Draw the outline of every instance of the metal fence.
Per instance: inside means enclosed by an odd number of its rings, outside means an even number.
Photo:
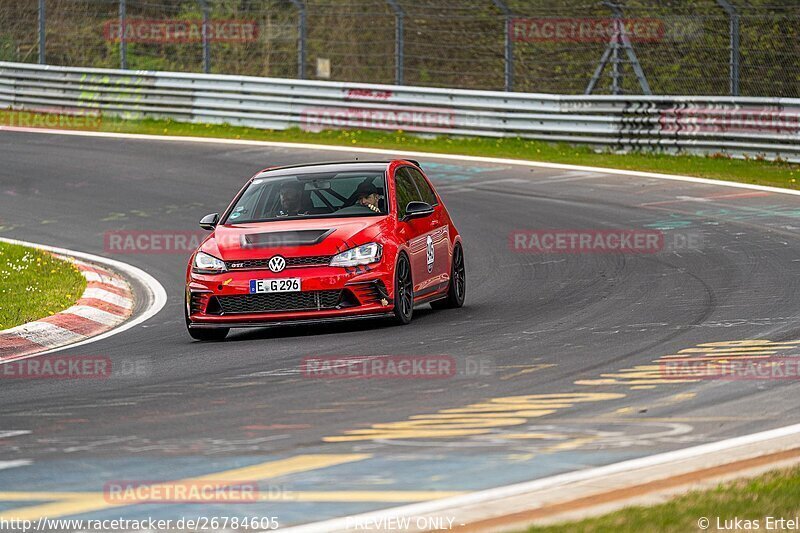
[[[369,0],[13,0],[1,0],[0,5],[0,60],[94,67],[218,73],[291,78],[566,94],[686,94],[800,97],[800,3],[796,0],[617,0]]]
[[[643,96],[569,96],[344,83],[200,74],[75,68],[0,62],[0,107],[9,109],[6,124],[36,126],[36,118],[28,115],[16,120],[14,110],[29,109],[69,115],[88,111],[131,119],[162,118],[205,123],[225,123],[270,129],[298,127],[308,130],[355,128],[439,134],[522,138],[583,143],[619,150],[644,149],[774,157],[800,162],[800,99]]]

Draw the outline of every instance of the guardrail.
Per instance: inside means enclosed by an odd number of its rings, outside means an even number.
[[[572,96],[445,89],[184,73],[80,68],[0,62],[0,107],[19,109],[87,109],[128,119],[161,118],[204,123],[227,123],[266,129],[298,127],[307,130],[357,128],[437,134],[524,138],[561,142],[586,143],[615,150],[650,149],[674,152],[724,153],[736,157],[765,157],[800,162],[800,99],[666,96]]]

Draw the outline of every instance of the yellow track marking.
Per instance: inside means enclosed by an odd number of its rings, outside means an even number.
[[[334,502],[413,502],[426,501],[461,495],[466,493],[462,491],[410,491],[397,490],[393,491],[283,491],[272,494],[268,492],[257,494],[257,500],[267,502],[315,502],[319,503]],[[81,500],[87,500],[91,498],[103,497],[103,493],[85,492],[0,492],[0,501],[10,502],[15,501]]]
[[[100,493],[84,492],[35,492],[13,491],[11,492],[0,492],[0,501],[4,502],[23,501],[47,501],[83,498]]]
[[[162,485],[212,482],[218,485],[234,485],[240,483],[261,480],[328,467],[370,458],[369,454],[342,454],[340,455],[304,455],[206,475],[172,482],[154,484],[153,488]],[[130,501],[117,503],[108,502],[104,493],[89,493],[84,496],[67,498],[49,503],[7,510],[0,514],[0,519],[34,520],[42,517],[55,518],[63,516],[92,512],[104,509],[130,505]]]
[[[496,428],[522,425],[530,419],[545,416],[581,403],[613,400],[623,398],[625,394],[615,393],[557,393],[555,394],[539,394],[494,398],[484,402],[453,409],[445,409],[433,414],[415,415],[406,420],[394,422],[374,424],[368,429],[349,430],[343,435],[324,437],[324,442],[348,442],[383,439],[442,438],[465,436],[484,435],[492,432]]]
[[[464,492],[454,491],[405,491],[400,490],[396,491],[289,491],[285,495],[277,494],[273,495],[267,494],[260,494],[258,500],[271,501],[322,502],[415,502],[445,498],[464,494]]]
[[[528,439],[551,440],[565,439],[569,436],[564,434],[548,433],[512,433],[510,434],[503,434],[502,437],[504,439]]]

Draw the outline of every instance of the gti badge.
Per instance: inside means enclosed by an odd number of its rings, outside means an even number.
[[[286,262],[284,258],[280,255],[276,255],[271,258],[268,263],[268,266],[271,271],[277,273],[283,271],[286,266]]]

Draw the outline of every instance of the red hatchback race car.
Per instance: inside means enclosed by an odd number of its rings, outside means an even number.
[[[335,320],[390,317],[402,325],[411,321],[415,306],[430,303],[434,308],[461,307],[464,303],[466,284],[464,256],[461,239],[440,197],[415,161],[397,160],[389,161],[328,163],[267,168],[251,178],[222,215],[212,214],[201,219],[200,226],[213,231],[192,255],[187,271],[185,314],[189,335],[198,340],[222,340],[231,328],[254,327]]]

